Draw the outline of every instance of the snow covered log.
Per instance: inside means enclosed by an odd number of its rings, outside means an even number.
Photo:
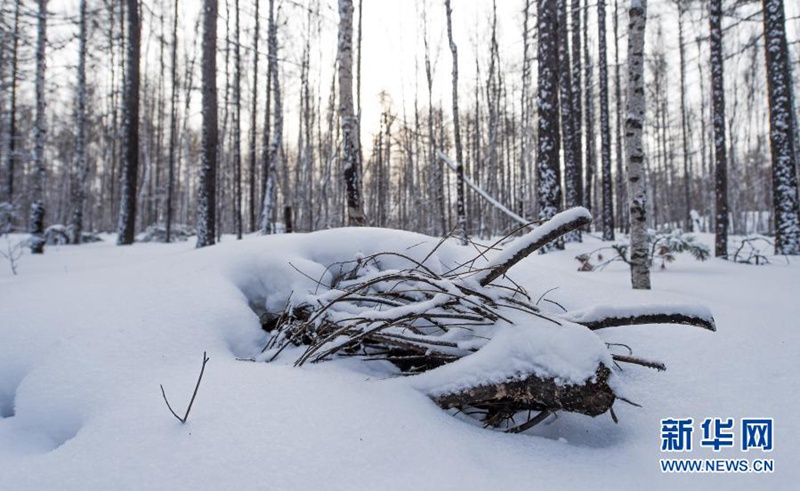
[[[559,316],[564,319],[585,326],[591,330],[597,330],[612,327],[627,326],[647,324],[678,324],[694,326],[712,331],[716,331],[715,321],[709,310],[701,306],[683,305],[649,305],[638,307],[612,307],[606,306],[568,312]]]
[[[601,415],[610,409],[615,400],[615,395],[607,383],[612,371],[601,363],[597,369],[593,378],[587,379],[583,384],[564,384],[551,377],[545,378],[532,374],[524,377],[491,384],[484,384],[433,397],[434,402],[444,409],[469,407],[486,410],[493,413],[502,413],[504,409],[511,412],[510,416],[519,411],[529,410],[534,411],[553,411],[561,410],[593,416]]]

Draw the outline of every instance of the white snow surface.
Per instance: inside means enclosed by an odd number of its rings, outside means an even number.
[[[287,295],[311,295],[333,273],[325,268],[335,261],[389,249],[423,259],[438,240],[421,235],[373,229],[350,229],[284,236],[251,237],[196,251],[189,243],[115,246],[113,237],[93,245],[49,247],[40,258],[25,254],[19,261],[17,276],[0,260],[0,490],[209,489],[638,489],[645,485],[651,489],[793,489],[800,476],[800,428],[796,414],[800,397],[796,361],[800,346],[800,301],[800,264],[776,256],[768,266],[739,265],[715,259],[700,263],[683,254],[664,271],[653,271],[653,292],[630,291],[627,266],[614,263],[601,272],[579,274],[574,255],[596,249],[600,242],[585,234],[584,244],[567,244],[567,250],[529,257],[509,272],[546,309],[590,312],[605,305],[700,304],[714,312],[718,333],[687,326],[638,326],[606,329],[594,334],[569,323],[551,330],[546,349],[537,343],[539,324],[503,328],[479,353],[420,377],[390,378],[388,371],[345,360],[295,368],[283,363],[254,363],[235,359],[257,355],[266,339],[251,304],[278,311],[287,303]],[[607,415],[594,418],[564,413],[521,435],[502,434],[470,424],[436,407],[423,392],[437,392],[493,369],[498,377],[527,370],[554,370],[561,377],[578,379],[605,354],[599,340],[631,346],[634,355],[666,362],[666,373],[625,365],[614,381],[628,398],[644,407],[615,403],[618,425]],[[776,459],[774,474],[662,475],[657,460],[674,456],[660,452],[660,419],[672,417],[695,418],[695,450],[683,458],[755,458],[759,452],[698,448],[700,420],[707,417],[770,417],[775,419],[775,450],[761,456]],[[162,384],[176,412],[182,414],[195,386],[204,350],[211,357],[187,424],[182,425],[168,413],[158,385]],[[475,251],[447,244],[428,266],[445,272]],[[570,346],[587,356],[566,359]],[[386,269],[406,266],[386,256]],[[623,347],[611,346],[615,353],[628,354]],[[462,379],[448,377],[445,368]]]

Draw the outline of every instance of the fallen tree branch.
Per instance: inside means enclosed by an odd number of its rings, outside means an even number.
[[[580,228],[590,223],[592,218],[589,211],[581,207],[577,207],[557,214],[549,220],[511,244],[505,249],[478,274],[478,280],[481,286],[486,286],[504,274],[512,267],[523,259],[559,237],[569,232]]]
[[[667,366],[660,362],[647,360],[636,357],[623,355],[616,355],[616,354],[611,356],[614,361],[638,365],[658,370],[659,371],[665,371]]]
[[[642,311],[636,312],[637,308],[625,308],[610,314],[599,313],[594,310],[569,312],[560,316],[566,320],[583,325],[592,330],[597,330],[606,328],[647,324],[680,324],[698,327],[712,331],[716,331],[715,321],[710,313],[696,314],[673,312],[658,312],[659,306],[649,306],[647,312]],[[665,306],[663,310],[675,310],[675,306]]]

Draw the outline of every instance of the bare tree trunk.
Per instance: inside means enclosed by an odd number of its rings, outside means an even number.
[[[250,124],[250,144],[249,148],[250,154],[248,189],[249,231],[254,233],[257,227],[256,216],[256,186],[257,148],[257,125],[258,103],[258,79],[260,23],[260,0],[254,0],[254,19],[253,50],[253,69],[252,100]]]
[[[727,154],[725,130],[725,110],[723,72],[724,72],[722,45],[722,32],[721,23],[722,9],[721,0],[710,0],[710,13],[709,11],[712,92],[714,143],[715,167],[715,188],[716,200],[715,223],[715,256],[727,259],[728,208],[727,187]]]
[[[20,33],[20,10],[22,2],[18,1],[15,6],[13,39],[12,44],[11,83],[10,106],[9,111],[8,148],[7,152],[5,156],[6,160],[5,167],[7,171],[6,182],[6,198],[9,203],[13,203],[15,194],[14,185],[16,154],[16,142],[17,138],[16,129],[18,66],[19,55],[18,50]]]
[[[139,71],[140,49],[140,25],[138,5],[138,0],[127,0],[128,19],[127,68],[125,76],[123,109],[124,143],[124,163],[122,171],[121,190],[121,199],[119,216],[117,245],[128,245],[133,243],[134,239],[136,216],[136,189],[138,173],[139,141]]]
[[[271,20],[268,20],[268,41],[267,72],[264,123],[262,139],[262,154],[261,163],[262,169],[261,196],[262,200],[261,207],[261,212],[259,222],[259,228],[263,234],[271,233],[270,226],[272,222],[272,214],[266,215],[266,211],[265,207],[269,204],[265,200],[267,193],[267,186],[270,173],[269,167],[270,163],[271,123],[272,113],[273,70],[277,68],[277,63],[272,62],[273,58],[277,59],[277,53],[273,54],[269,49],[277,49],[277,46],[271,43],[273,29],[277,29],[274,25],[274,0],[269,0],[269,15]]]
[[[559,94],[563,154],[564,158],[564,179],[565,203],[567,207],[580,206],[579,195],[581,176],[577,163],[576,152],[579,153],[580,149],[575,140],[573,104],[573,84],[571,74],[572,66],[570,60],[570,51],[568,31],[568,0],[557,0],[557,21],[556,32],[558,48]],[[564,235],[565,242],[575,242],[580,240],[579,231],[574,231]]]
[[[217,23],[218,9],[217,0],[204,0],[203,29],[203,42],[202,46],[203,58],[202,83],[202,150],[198,192],[198,221],[197,234],[198,238],[196,248],[214,245],[216,237],[215,222],[216,202],[216,182],[218,139],[216,68]]]
[[[537,169],[539,185],[539,218],[547,221],[561,209],[561,196],[559,158],[559,148],[560,144],[558,98],[558,53],[556,32],[557,12],[557,0],[538,0],[538,97],[537,101],[538,113],[538,140]],[[553,244],[549,244],[541,249],[544,252],[553,248]]]
[[[45,105],[45,81],[46,59],[45,54],[47,39],[46,33],[47,19],[47,0],[38,0],[38,21],[36,55],[36,104],[34,130],[34,144],[33,163],[35,171],[33,182],[33,201],[31,205],[31,211],[30,232],[32,236],[31,241],[31,253],[41,255],[44,251],[45,182],[46,176],[46,170],[44,160],[44,145],[46,136]]]
[[[630,199],[631,235],[631,275],[633,289],[650,289],[649,261],[647,231],[647,197],[644,170],[644,155],[642,143],[642,135],[645,119],[644,64],[645,35],[647,0],[631,0],[629,11],[628,68],[628,89],[626,129],[626,157]]]
[[[240,9],[239,0],[235,0],[235,25],[234,56],[233,109],[233,173],[234,185],[233,190],[234,220],[234,224],[237,240],[241,240],[243,231],[242,216],[242,188],[241,183],[242,179],[241,132],[241,60],[240,37]]]
[[[80,4],[79,55],[77,81],[77,94],[76,127],[77,131],[75,152],[76,156],[76,179],[73,190],[73,207],[70,234],[70,242],[74,244],[80,244],[82,240],[83,224],[83,209],[86,198],[87,159],[86,144],[86,104],[87,100],[86,73],[87,39],[88,29],[86,0],[81,0]]]
[[[362,107],[361,90],[362,58],[362,39],[363,31],[362,27],[363,19],[363,0],[358,0],[358,7],[357,41],[356,60],[356,125],[359,142],[358,171],[359,181],[363,175],[362,163],[363,159],[362,149],[360,144],[361,130]]]
[[[314,224],[314,206],[313,202],[314,192],[314,173],[313,164],[312,129],[314,122],[314,115],[312,109],[310,82],[310,61],[312,29],[312,11],[309,10],[306,20],[307,24],[306,37],[303,53],[303,60],[301,74],[301,111],[303,123],[302,130],[304,137],[304,144],[298,148],[298,153],[303,177],[301,189],[302,206],[297,209],[303,213],[306,231],[312,231]],[[294,220],[299,224],[299,219]]]
[[[487,134],[488,138],[486,177],[485,188],[489,193],[502,199],[500,192],[501,187],[498,182],[498,177],[502,172],[502,167],[500,166],[498,149],[499,145],[500,116],[499,112],[500,84],[499,50],[496,32],[497,25],[496,2],[493,0],[493,14],[491,24],[490,54],[486,86],[486,99],[488,122]],[[491,209],[485,213],[484,220],[488,226],[489,234],[493,234],[496,227],[497,210]]]
[[[684,218],[685,222],[685,229],[691,233],[693,230],[691,184],[691,153],[689,135],[688,108],[686,98],[686,58],[684,40],[684,16],[686,8],[685,0],[676,0],[679,16],[678,20],[680,76],[680,87],[681,123],[683,154],[683,170],[684,174],[683,185],[685,212]]]
[[[589,0],[585,0],[585,22],[583,23],[584,51],[585,91],[585,103],[584,107],[585,115],[585,129],[586,133],[585,148],[585,183],[583,193],[583,206],[590,210],[593,210],[594,198],[594,191],[596,167],[596,148],[594,111],[593,80],[593,64],[589,49],[588,26],[588,4]]]
[[[614,216],[611,159],[611,138],[609,116],[608,74],[607,57],[606,28],[606,7],[605,0],[598,0],[599,72],[600,120],[601,144],[602,194],[602,215],[603,241],[614,241]]]
[[[428,92],[428,117],[427,121],[428,137],[428,186],[429,198],[433,202],[432,211],[433,219],[432,234],[446,234],[447,230],[445,212],[443,182],[441,168],[436,161],[436,141],[434,129],[434,109],[432,100],[433,82],[433,75],[430,57],[430,50],[428,42],[427,19],[427,11],[423,10],[423,26],[424,32],[423,39],[425,51],[425,69]]]
[[[617,186],[618,220],[625,234],[629,233],[629,226],[630,222],[628,214],[629,209],[627,187],[625,179],[623,151],[622,110],[623,105],[620,56],[619,17],[618,9],[620,0],[614,0],[614,23],[615,53],[615,82],[616,116],[615,120],[616,144],[617,174],[616,178]]]
[[[583,140],[582,79],[583,72],[582,59],[581,25],[582,27],[580,0],[572,0],[571,6],[572,12],[572,101],[574,141],[575,149],[574,154],[576,171],[574,177],[575,181],[574,186],[576,190],[576,200],[574,204],[568,203],[568,207],[583,205],[583,197],[584,193],[582,176],[583,176]],[[577,237],[578,241],[582,241],[579,229],[573,232]],[[584,18],[583,22],[587,22],[589,18]],[[583,43],[588,42],[584,38]]]
[[[525,5],[523,13],[523,57],[521,91],[520,110],[521,119],[520,128],[520,163],[519,214],[523,216],[528,214],[526,207],[534,208],[530,204],[532,197],[528,183],[530,176],[533,147],[532,140],[531,119],[533,110],[530,97],[531,71],[531,59],[529,54],[530,46],[530,8],[531,0],[525,0]],[[478,122],[476,113],[476,127]],[[580,109],[580,101],[577,108]],[[478,164],[474,162],[473,166]]]
[[[795,132],[790,84],[793,83],[789,74],[789,56],[785,30],[785,18],[783,0],[762,0],[764,24],[765,48],[767,64],[770,117],[770,142],[772,158],[773,200],[775,219],[775,254],[800,255],[800,226],[798,222],[797,169],[795,160],[794,142]]]
[[[277,27],[274,9],[274,0],[270,0],[270,8],[268,34],[268,53],[269,75],[271,82],[271,96],[274,100],[274,127],[271,132],[271,140],[268,148],[267,157],[266,178],[260,228],[263,234],[269,234],[273,232],[276,211],[277,195],[277,172],[279,161],[282,157],[283,117],[282,106],[282,97],[278,67],[278,56]],[[268,106],[271,101],[268,97]]]
[[[171,242],[171,233],[173,213],[173,199],[175,183],[175,162],[177,139],[177,121],[178,89],[177,68],[178,62],[177,53],[178,37],[177,39],[178,26],[179,0],[173,0],[174,7],[173,14],[173,25],[171,55],[171,102],[170,125],[169,147],[168,154],[168,178],[167,189],[166,234],[165,238],[166,242]]]
[[[465,208],[465,195],[463,161],[459,115],[458,100],[458,60],[457,47],[454,41],[452,30],[452,10],[450,0],[445,0],[448,36],[449,45],[452,56],[452,95],[454,132],[457,172],[457,200],[456,204],[459,235],[462,245],[466,245],[468,232],[467,228]]]
[[[352,50],[353,24],[353,5],[352,0],[339,0],[339,13],[340,19],[338,35],[338,69],[340,100],[340,117],[343,142],[342,147],[343,171],[346,190],[347,212],[347,222],[349,226],[366,226],[368,221],[363,209],[363,202],[360,173],[360,136],[358,132],[359,125],[354,113],[353,98],[353,72],[352,68],[353,56]]]

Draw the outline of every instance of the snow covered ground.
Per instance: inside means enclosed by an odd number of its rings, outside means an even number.
[[[190,489],[550,489],[708,489],[794,489],[800,477],[800,426],[797,414],[800,392],[796,370],[800,341],[800,262],[776,258],[767,266],[738,265],[714,259],[700,263],[683,254],[664,271],[654,271],[652,292],[632,292],[626,265],[616,262],[600,272],[578,272],[574,256],[601,246],[594,237],[549,255],[533,255],[509,272],[537,298],[541,294],[570,310],[610,305],[682,302],[705,304],[714,312],[718,333],[685,326],[648,325],[600,330],[604,342],[628,344],[638,356],[666,362],[666,373],[628,365],[618,378],[626,397],[643,407],[616,402],[617,425],[608,414],[595,418],[563,413],[520,436],[485,430],[441,411],[407,379],[385,379],[355,364],[335,362],[295,368],[287,364],[237,361],[257,354],[266,340],[250,304],[266,302],[279,309],[287,291],[302,291],[310,282],[294,268],[317,278],[331,261],[361,252],[435,246],[436,239],[405,233],[360,229],[223,241],[219,246],[197,251],[190,243],[115,246],[112,236],[102,243],[48,248],[43,257],[22,256],[16,277],[0,257],[0,490]],[[659,459],[670,458],[775,459],[773,474],[669,474],[660,472]],[[746,417],[774,418],[774,451],[739,451],[738,421]],[[661,451],[661,419],[694,417],[694,451],[672,455]],[[733,417],[737,425],[736,446],[716,452],[700,446],[701,420]],[[180,414],[191,396],[205,350],[210,359],[188,422],[183,426],[168,413],[158,385],[162,384]]]

